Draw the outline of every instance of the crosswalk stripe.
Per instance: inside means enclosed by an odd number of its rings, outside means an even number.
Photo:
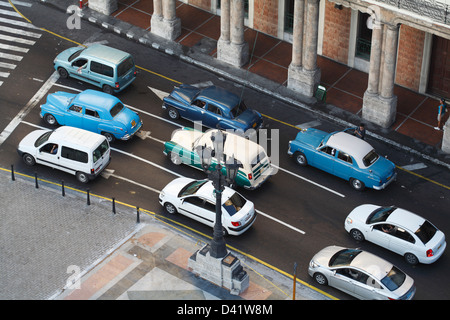
[[[20,14],[17,13],[17,12],[10,10],[8,10],[0,9],[0,14],[8,15],[10,16],[21,17]]]
[[[23,57],[21,56],[0,52],[0,58],[1,58],[17,61],[21,61]]]
[[[15,51],[20,52],[26,53],[30,50],[29,49],[21,47],[0,43],[0,49]]]
[[[0,68],[9,69],[15,69],[16,65],[8,63],[2,62],[0,62]]]
[[[6,78],[11,74],[9,72],[0,72],[0,77]]]
[[[19,34],[25,36],[36,38],[39,38],[43,35],[38,33],[37,33],[20,29],[3,26],[0,26],[0,31],[6,32],[8,33]]]
[[[0,22],[14,25],[19,26],[27,27],[33,29],[39,29],[39,28],[27,22],[24,22],[10,19],[6,18],[0,17]]]
[[[9,35],[0,34],[2,40],[8,41],[15,42],[28,45],[34,45],[35,41],[25,39],[16,37],[8,36]]]
[[[11,2],[16,6],[22,6],[31,7],[32,5],[31,3],[20,1],[15,0]],[[0,6],[4,6],[12,8],[9,2],[7,1],[0,1]]]

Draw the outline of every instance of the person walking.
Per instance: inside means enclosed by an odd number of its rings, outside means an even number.
[[[447,110],[447,106],[445,101],[442,97],[440,100],[440,104],[438,108],[438,113],[437,117],[438,123],[437,127],[434,128],[437,130],[441,130],[441,122],[443,119],[444,115]]]

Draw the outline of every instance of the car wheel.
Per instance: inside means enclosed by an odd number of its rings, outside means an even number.
[[[58,72],[61,78],[67,79],[69,76],[69,75],[66,69],[65,69],[61,67],[59,69],[58,67]]]
[[[356,229],[352,229],[350,232],[351,237],[355,240],[359,242],[363,241],[365,240],[364,236],[361,231],[360,231]]]
[[[112,87],[108,85],[103,85],[102,90],[104,92],[108,94],[109,94],[113,95],[114,93],[114,91]]]
[[[177,212],[177,211],[174,205],[168,202],[164,204],[164,207],[166,211],[170,214],[176,214]]]
[[[58,123],[55,117],[51,114],[46,114],[44,117],[45,122],[50,125],[54,125],[53,126],[58,124]]]
[[[350,181],[351,186],[355,189],[355,190],[360,191],[364,190],[365,186],[365,184],[361,181],[358,179],[351,178]]]
[[[22,158],[26,165],[31,166],[35,165],[36,162],[33,156],[27,153],[25,153],[22,157]]]
[[[223,236],[225,237],[229,235],[228,230],[224,227],[222,227]]]
[[[173,152],[171,152],[170,155],[170,159],[172,163],[176,165],[180,165],[182,163],[181,159],[179,155]]]
[[[305,155],[301,152],[295,152],[294,156],[295,162],[302,166],[306,166],[307,164],[307,160]]]
[[[327,279],[323,274],[319,273],[315,273],[314,275],[314,279],[318,284],[323,285],[327,285],[328,283]]]
[[[110,143],[114,142],[115,138],[113,134],[105,132],[102,132],[102,135],[104,135],[109,143]]]
[[[168,114],[171,119],[174,120],[180,119],[179,118],[179,112],[174,108],[170,107],[168,110]]]
[[[411,253],[406,253],[404,256],[405,259],[407,263],[411,264],[412,265],[417,265],[419,262],[418,258],[413,254]]]
[[[89,178],[87,174],[83,172],[78,172],[76,173],[76,177],[81,183],[85,183],[89,182]]]

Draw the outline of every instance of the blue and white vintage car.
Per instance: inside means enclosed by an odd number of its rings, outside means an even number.
[[[141,128],[143,123],[138,114],[123,105],[123,103],[115,96],[94,90],[89,89],[78,94],[74,94],[65,92],[58,92],[48,95],[46,103],[41,106],[40,116],[50,125],[63,125],[75,127],[102,134],[107,138],[109,142],[116,140],[114,139],[128,140]]]
[[[203,126],[222,130],[231,129],[237,130],[243,133],[249,129],[258,129],[262,127],[263,121],[261,114],[254,110],[248,109],[240,97],[222,88],[214,86],[210,86],[202,89],[189,85],[184,84],[177,87],[175,87],[171,94],[163,99],[163,109],[166,109],[170,118],[175,120],[181,117],[193,121],[201,121]]]
[[[310,165],[349,181],[352,187],[357,190],[362,190],[366,187],[378,190],[383,189],[395,179],[397,174],[395,168],[395,164],[385,158],[378,155],[370,144],[363,140],[343,131],[330,133],[325,132],[317,129],[309,128],[299,132],[294,140],[289,142],[288,154],[293,157],[296,162],[302,166]]]

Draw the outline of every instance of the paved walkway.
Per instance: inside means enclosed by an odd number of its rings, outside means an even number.
[[[0,279],[0,300],[41,300],[45,299],[66,300],[277,300],[292,300],[293,288],[293,278],[239,253],[232,252],[241,262],[250,279],[250,287],[239,295],[234,295],[227,290],[197,276],[190,271],[187,265],[189,258],[206,243],[192,235],[173,228],[149,210],[140,209],[139,219],[135,208],[124,204],[116,203],[116,212],[112,212],[112,200],[92,195],[88,198],[86,192],[67,188],[63,197],[61,185],[38,180],[36,189],[35,177],[24,175],[16,172],[14,182],[8,169],[0,168],[0,200],[2,207],[0,214],[0,247],[1,251],[0,268],[2,272]],[[296,300],[328,300],[333,298],[297,281],[296,290]]]

